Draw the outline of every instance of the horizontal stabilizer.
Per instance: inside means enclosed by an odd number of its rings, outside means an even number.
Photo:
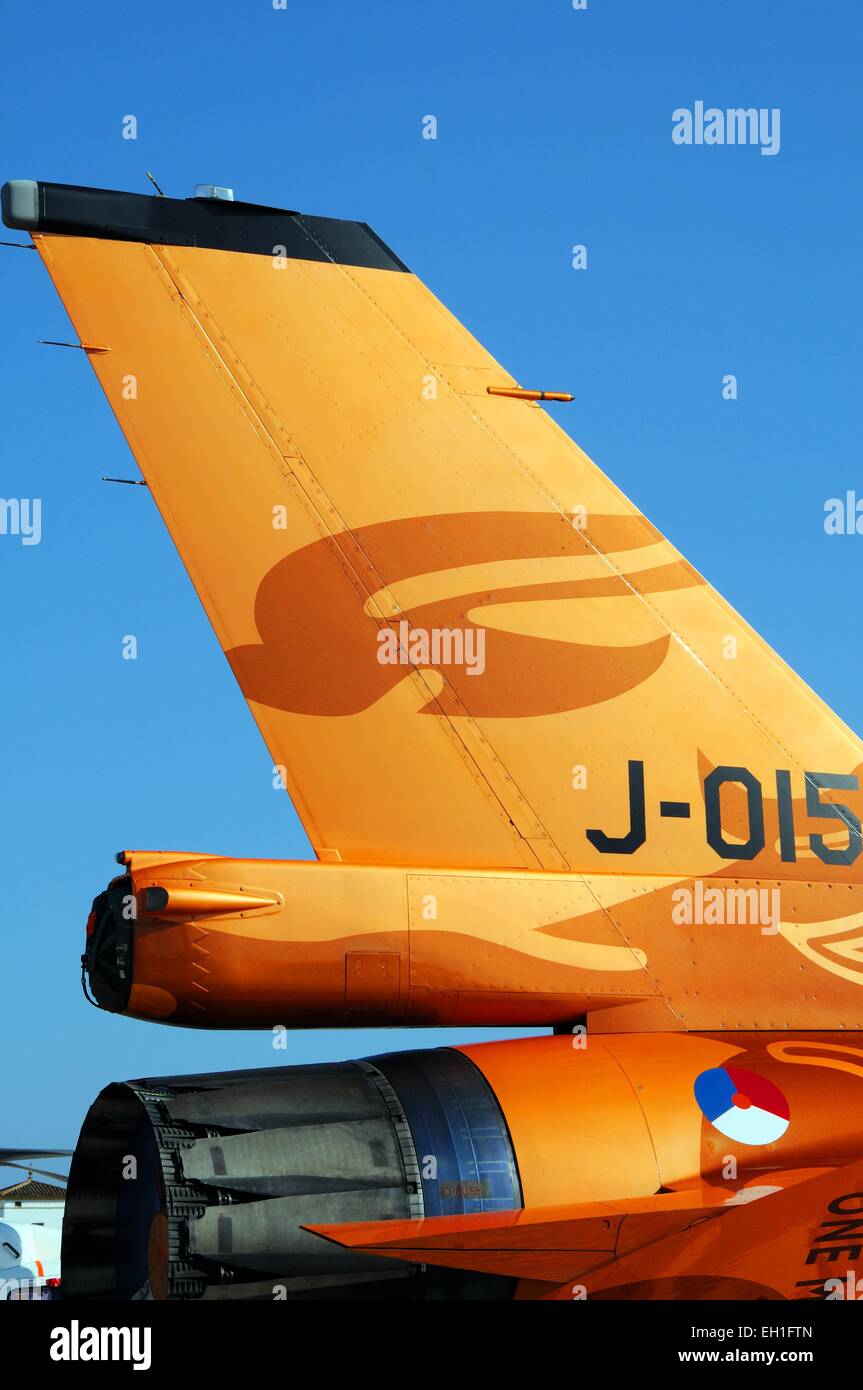
[[[625,1200],[420,1219],[334,1225],[310,1225],[306,1229],[347,1248],[365,1254],[505,1276],[552,1285],[545,1297],[572,1297],[571,1281],[586,1281],[586,1292],[611,1297],[610,1290],[626,1281],[630,1268],[652,1270],[650,1278],[661,1281],[668,1261],[674,1271],[681,1252],[727,1250],[720,1267],[730,1273],[755,1229],[778,1233],[791,1214],[814,1211],[824,1192],[846,1190],[850,1170],[818,1170],[771,1173],[764,1184],[751,1184],[735,1192],[703,1184],[684,1190]],[[723,1241],[726,1222],[731,1222],[732,1238]],[[713,1221],[722,1216],[722,1234],[718,1234]],[[711,1262],[702,1254],[703,1263],[714,1273]]]
[[[729,1193],[705,1187],[685,1192],[662,1194],[610,1203],[602,1202],[421,1219],[306,1227],[311,1231],[352,1250],[405,1260],[554,1283],[592,1270],[672,1233],[687,1230],[693,1223],[717,1216],[728,1207]]]

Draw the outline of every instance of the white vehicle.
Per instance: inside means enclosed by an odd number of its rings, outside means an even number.
[[[0,1300],[41,1300],[59,1297],[60,1277],[62,1207],[66,1177],[62,1174],[35,1167],[33,1159],[70,1157],[69,1150],[49,1150],[0,1149],[0,1166],[25,1170],[30,1180],[0,1191],[3,1200],[0,1204]],[[35,1172],[63,1184],[61,1188],[32,1183]]]
[[[0,1224],[0,1301],[11,1299],[42,1299],[53,1296],[60,1284],[60,1259],[61,1231],[38,1224],[13,1223],[3,1220]]]

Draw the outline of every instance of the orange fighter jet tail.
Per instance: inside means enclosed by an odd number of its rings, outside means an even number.
[[[4,220],[31,232],[176,544],[320,860],[336,865],[537,878],[525,925],[529,941],[500,935],[501,971],[523,993],[553,994],[544,965],[582,971],[578,1002],[540,1014],[548,1019],[601,1009],[619,1027],[849,1026],[863,978],[862,745],[579,448],[366,225],[204,197],[182,201],[21,180],[3,188]],[[477,942],[499,922],[493,888],[463,892],[450,930]],[[624,982],[591,977],[590,945],[628,952]],[[573,885],[572,903],[543,908],[543,875]],[[481,987],[500,996],[498,976]]]

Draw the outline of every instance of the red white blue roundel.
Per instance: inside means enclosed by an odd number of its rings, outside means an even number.
[[[694,1090],[696,1101],[707,1120],[722,1134],[740,1143],[756,1146],[769,1144],[777,1140],[786,1132],[790,1119],[790,1110],[784,1095],[773,1083],[754,1073],[734,1066],[724,1066],[703,1071],[695,1081]]]

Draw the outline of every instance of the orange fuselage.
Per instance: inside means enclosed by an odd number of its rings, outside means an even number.
[[[135,852],[124,855],[127,872],[112,888],[120,930],[129,937],[129,961],[120,998],[100,993],[98,971],[92,983],[99,1004],[142,1018],[202,1028],[427,1024],[572,1026],[586,1017],[600,1031],[811,1028],[815,1003],[819,1028],[854,1029],[861,974],[853,951],[838,954],[863,905],[863,886],[785,882],[773,921],[771,880],[711,879],[712,891],[693,879],[383,867]],[[716,921],[702,907],[708,891],[718,892],[730,920]],[[681,921],[681,900],[705,920]]]

